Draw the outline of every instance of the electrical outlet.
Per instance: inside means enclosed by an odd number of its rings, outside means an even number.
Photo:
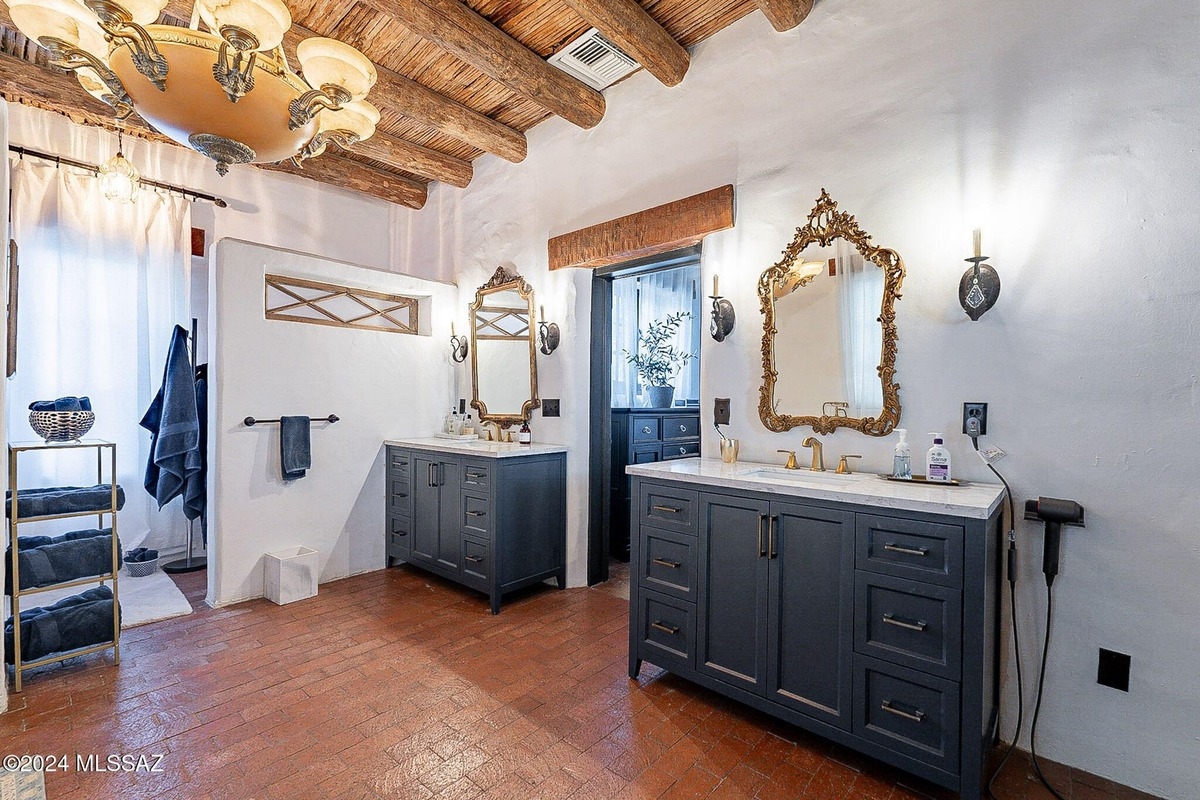
[[[1097,680],[1098,684],[1128,692],[1131,662],[1131,656],[1103,648],[1099,648]]]
[[[560,417],[560,399],[544,399],[541,401],[542,409],[542,417]]]
[[[965,402],[963,406],[963,421],[962,432],[973,438],[987,434],[987,403]]]
[[[731,414],[729,398],[714,398],[714,422],[719,425],[724,424],[730,424],[730,418]]]

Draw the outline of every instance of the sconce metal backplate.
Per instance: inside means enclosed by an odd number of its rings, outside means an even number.
[[[894,381],[897,340],[894,304],[899,297],[905,271],[901,257],[893,250],[872,245],[870,236],[861,229],[852,215],[837,210],[837,205],[823,189],[805,225],[797,228],[795,237],[785,250],[780,261],[762,273],[757,285],[764,322],[762,346],[763,381],[760,394],[759,416],[765,427],[780,433],[806,424],[819,434],[829,434],[841,426],[874,436],[883,436],[892,432],[900,420],[899,385]],[[796,416],[778,413],[773,406],[774,391],[778,376],[774,361],[776,326],[773,290],[779,282],[788,279],[805,248],[814,243],[826,247],[838,237],[851,243],[865,259],[884,270],[884,287],[879,320],[882,327],[882,352],[878,371],[882,383],[883,407],[879,417],[850,417],[838,415]]]
[[[996,304],[1000,291],[1000,279],[996,270],[985,262],[986,256],[977,256],[965,260],[974,264],[964,272],[960,281],[959,292],[960,304],[972,321],[976,321]]]

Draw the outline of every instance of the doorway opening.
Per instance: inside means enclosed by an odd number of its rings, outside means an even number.
[[[592,280],[591,416],[591,459],[589,481],[588,585],[607,581],[614,570],[622,574],[629,559],[630,506],[629,480],[625,472],[626,465],[700,456],[699,416],[701,315],[700,245],[677,251],[596,271]],[[659,360],[653,359],[649,339],[658,339]]]

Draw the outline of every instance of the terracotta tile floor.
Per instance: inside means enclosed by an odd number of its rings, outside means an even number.
[[[322,585],[319,597],[280,608],[261,600],[215,611],[202,606],[204,573],[176,576],[198,613],[130,630],[123,637],[123,664],[114,670],[107,656],[92,656],[29,673],[24,694],[12,696],[13,712],[0,717],[0,748],[7,753],[66,754],[71,769],[47,774],[48,800],[343,798],[509,798],[523,800],[566,798],[860,798],[875,800],[942,796],[914,779],[754,712],[647,665],[637,683],[626,677],[628,603],[605,590],[537,588],[514,599],[494,618],[482,597],[404,566]],[[78,772],[76,754],[162,754],[161,772]],[[1051,776],[1071,799],[1144,797],[1100,779],[1056,766]],[[1014,763],[1001,780],[1002,798],[1045,797]]]

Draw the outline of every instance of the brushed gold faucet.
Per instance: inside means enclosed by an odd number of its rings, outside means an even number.
[[[789,457],[785,465],[785,469],[794,470],[798,469],[798,465],[796,459],[795,451],[783,449],[778,449],[777,453],[787,453]]]
[[[840,457],[838,466],[836,470],[836,474],[852,474],[852,471],[846,459],[855,458],[862,458],[862,456],[857,454],[845,454]]]
[[[821,442],[813,437],[809,436],[803,440],[802,446],[807,447],[811,447],[813,451],[810,471],[826,471],[823,460],[823,451]]]
[[[502,441],[501,429],[499,423],[493,421],[489,421],[482,424],[482,427],[487,431],[487,441]],[[493,427],[495,431],[495,436],[493,439]]]

